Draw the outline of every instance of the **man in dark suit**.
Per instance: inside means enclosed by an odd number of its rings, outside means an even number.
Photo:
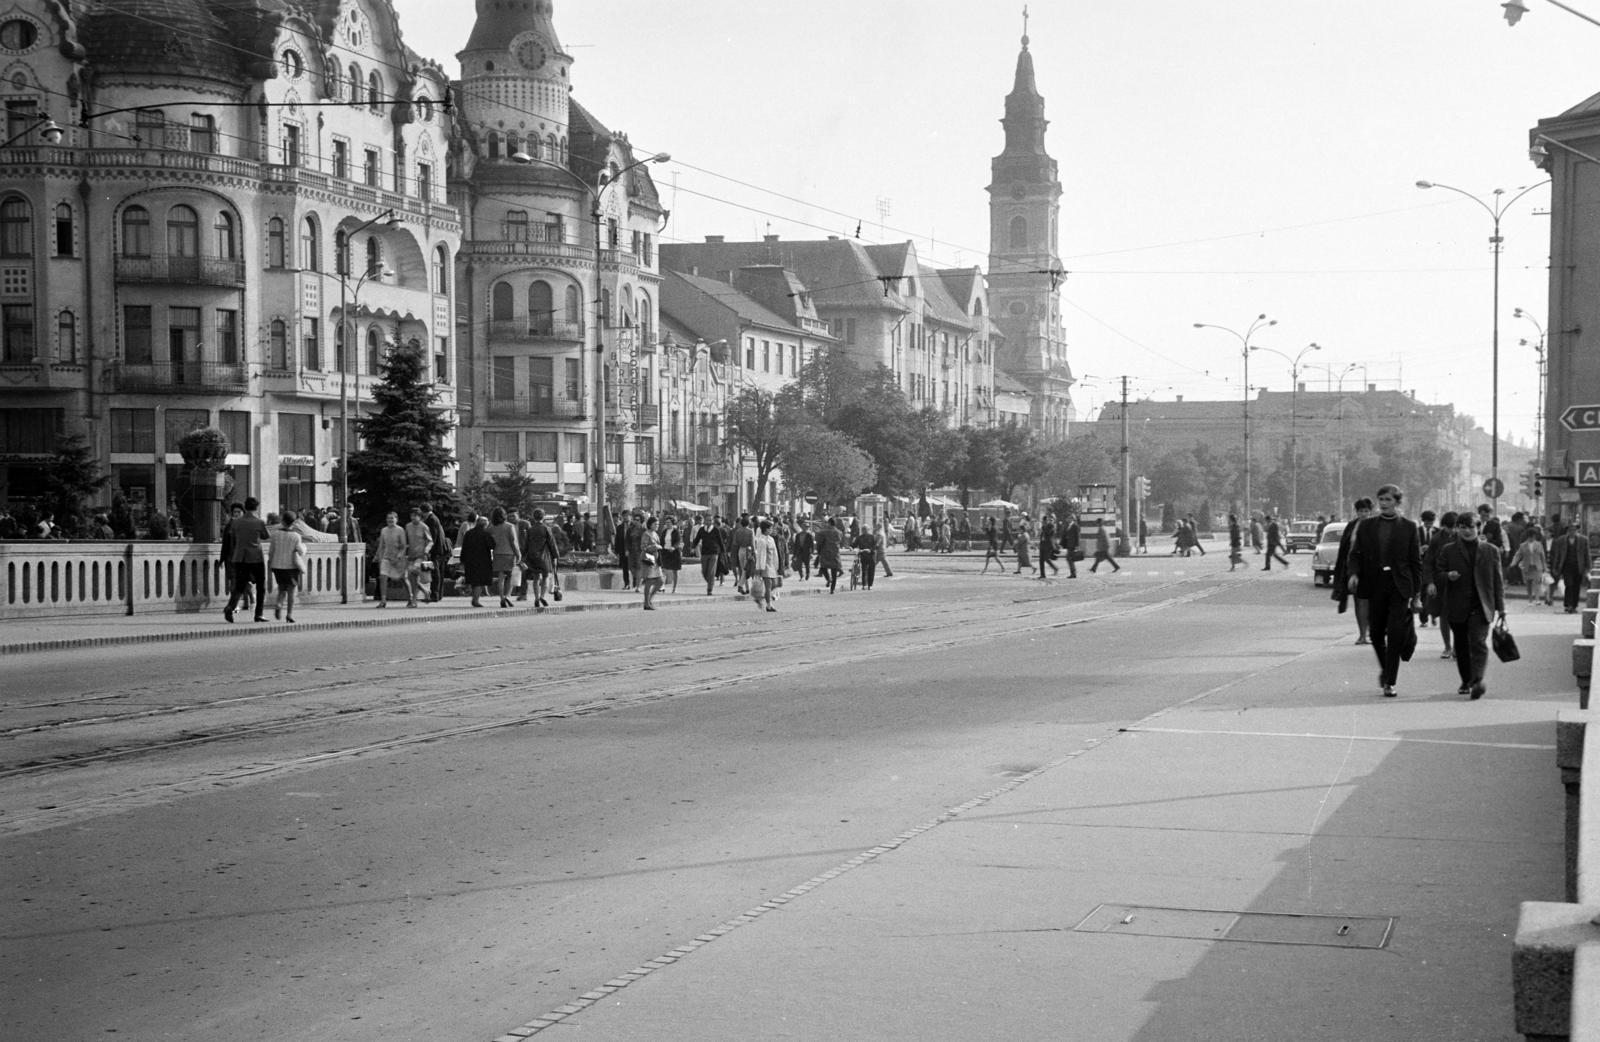
[[[1503,579],[1499,551],[1480,538],[1472,512],[1464,511],[1456,516],[1456,540],[1444,543],[1427,569],[1426,584],[1429,598],[1443,589],[1442,621],[1447,622],[1453,634],[1456,662],[1462,682],[1458,692],[1476,700],[1485,693],[1484,679],[1488,658],[1488,637],[1491,623],[1505,612]]]
[[[1562,536],[1552,542],[1550,557],[1551,573],[1563,583],[1564,610],[1568,613],[1575,613],[1581,598],[1582,589],[1590,567],[1590,546],[1587,537],[1575,522]]]
[[[1371,641],[1381,666],[1379,681],[1383,697],[1394,697],[1399,663],[1414,648],[1415,632],[1411,613],[1419,606],[1422,581],[1420,538],[1416,523],[1399,515],[1398,508],[1404,495],[1396,485],[1383,485],[1376,494],[1378,514],[1361,522],[1353,538],[1348,563],[1348,592],[1368,602]]]

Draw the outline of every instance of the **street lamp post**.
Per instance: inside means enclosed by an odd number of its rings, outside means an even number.
[[[1249,373],[1250,339],[1259,329],[1276,325],[1277,319],[1268,319],[1266,313],[1257,316],[1243,333],[1226,326],[1197,322],[1193,324],[1195,328],[1211,328],[1226,332],[1241,341],[1241,351],[1244,361],[1243,419],[1244,479],[1244,510],[1247,519],[1253,517],[1251,490],[1251,469],[1249,411],[1250,394]]]
[[[1502,200],[1505,189],[1497,188],[1492,191],[1492,203],[1462,189],[1442,183],[1418,180],[1416,186],[1422,189],[1441,188],[1454,192],[1474,201],[1490,215],[1493,223],[1493,230],[1489,241],[1494,259],[1493,269],[1492,320],[1492,420],[1491,443],[1491,508],[1496,509],[1500,489],[1498,461],[1499,455],[1498,421],[1499,399],[1499,316],[1500,258],[1502,250],[1501,221],[1504,214],[1522,197],[1537,188],[1549,184],[1548,180],[1524,188],[1508,200]]]
[[[47,143],[52,145],[59,144],[63,137],[64,131],[52,118],[45,116],[38,119],[0,144],[0,148],[7,147],[23,139],[36,130],[40,131]]]
[[[347,296],[358,302],[361,288],[370,278],[384,274],[381,264],[369,268],[357,281],[351,294],[346,257],[335,257],[335,267],[341,287],[340,310],[340,325],[343,356],[340,360],[340,454],[341,460],[339,517],[341,552],[341,603],[349,603],[348,579],[349,503],[350,411],[347,391],[348,377],[354,344],[354,328],[350,312],[358,303],[347,304]],[[380,224],[392,229],[401,223],[397,213],[391,208],[358,226],[344,236],[345,250],[350,251],[352,238],[368,228]],[[359,401],[359,376],[354,393]]]
[[[1543,426],[1545,418],[1545,392],[1547,376],[1546,347],[1546,333],[1541,323],[1521,307],[1514,309],[1513,316],[1531,322],[1538,332],[1538,340],[1533,344],[1525,338],[1520,340],[1521,346],[1533,346],[1538,360],[1539,390],[1536,423],[1536,474],[1544,471],[1543,450]]]
[[[1291,365],[1291,520],[1298,518],[1298,465],[1297,442],[1297,417],[1298,375],[1303,357],[1310,351],[1321,350],[1321,346],[1314,342],[1309,344],[1292,357],[1284,352],[1275,349],[1252,346],[1249,350],[1258,351],[1267,351],[1285,358]]]
[[[1338,408],[1339,434],[1336,453],[1337,465],[1337,500],[1334,507],[1333,516],[1338,517],[1344,508],[1345,499],[1344,480],[1344,407],[1346,403],[1342,395],[1342,383],[1347,376],[1360,368],[1365,376],[1365,366],[1359,363],[1350,363],[1337,374],[1329,366],[1316,366],[1324,371],[1328,376],[1330,383],[1337,381],[1337,393],[1340,399]]]
[[[601,267],[603,259],[601,229],[602,196],[606,189],[620,181],[623,175],[640,166],[670,161],[670,153],[662,152],[634,161],[609,178],[603,170],[595,187],[562,163],[519,152],[510,157],[515,163],[543,166],[559,171],[584,190],[591,200],[594,264],[593,289],[595,321],[595,347],[597,376],[596,415],[596,435],[597,449],[592,470],[591,502],[598,512],[604,500],[607,447],[606,440],[606,382],[604,353]],[[587,366],[580,364],[580,379],[587,389]]]

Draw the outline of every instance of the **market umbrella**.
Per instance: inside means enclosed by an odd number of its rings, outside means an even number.
[[[995,499],[978,504],[979,508],[1008,509],[1014,510],[1019,509],[1018,504],[1000,499]]]

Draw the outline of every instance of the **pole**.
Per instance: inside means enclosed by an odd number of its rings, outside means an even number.
[[[1125,375],[1120,378],[1122,387],[1121,401],[1122,405],[1121,416],[1122,436],[1120,453],[1121,459],[1123,502],[1123,523],[1118,553],[1125,557],[1131,553],[1130,530],[1133,518],[1130,471],[1128,390],[1129,377]]]
[[[1244,504],[1246,517],[1253,519],[1253,511],[1251,491],[1251,460],[1249,410],[1250,398],[1249,369],[1249,347],[1247,334],[1244,349],[1244,396],[1243,417],[1244,427],[1243,440],[1245,464],[1244,485]]]
[[[349,420],[346,369],[345,360],[341,357],[340,364],[341,421],[340,436],[340,453],[341,461],[339,517],[341,550],[340,587],[341,603],[349,603],[348,560],[348,526],[345,519],[348,512]],[[341,337],[348,341],[348,334],[345,330],[348,319],[347,292],[348,280],[342,273],[340,279],[341,290],[340,309]]]
[[[1298,386],[1298,366],[1291,368],[1292,385],[1291,394],[1291,520],[1298,519],[1298,467],[1297,444],[1297,408]]]
[[[1493,234],[1490,241],[1494,258],[1493,269],[1492,360],[1492,399],[1491,464],[1491,510],[1498,517],[1498,500],[1501,487],[1499,479],[1499,449],[1498,426],[1499,398],[1499,317],[1498,306],[1500,290],[1500,275],[1502,244],[1500,229],[1500,210],[1494,213]]]
[[[594,471],[594,488],[592,496],[596,511],[605,501],[605,481],[607,461],[606,428],[606,387],[603,336],[604,309],[603,304],[601,270],[602,256],[600,222],[600,203],[598,193],[590,192],[593,202],[592,219],[594,243],[595,356],[597,393],[596,400],[597,450]]]

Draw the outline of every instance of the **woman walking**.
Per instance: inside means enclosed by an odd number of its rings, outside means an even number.
[[[660,534],[662,546],[661,559],[661,567],[666,582],[670,582],[671,592],[675,594],[677,590],[678,577],[683,565],[683,535],[674,517],[669,515],[665,519],[663,529]]]
[[[1230,572],[1235,570],[1243,562],[1242,547],[1242,531],[1236,515],[1229,513],[1229,524]]]
[[[525,573],[525,581],[532,579],[535,608],[549,607],[546,596],[550,592],[550,579],[556,568],[557,551],[552,527],[546,523],[542,508],[535,508],[527,531],[526,546],[522,547],[522,557]]]
[[[472,607],[482,607],[481,598],[494,582],[494,541],[488,530],[488,517],[476,514],[470,525],[464,524],[460,534],[460,560],[465,584],[469,587]]]
[[[1511,561],[1512,566],[1520,568],[1526,587],[1530,607],[1545,596],[1545,575],[1548,569],[1548,560],[1543,541],[1543,531],[1536,525],[1530,525],[1524,535],[1524,539]]]
[[[835,593],[837,582],[842,571],[840,552],[841,546],[841,533],[830,521],[825,520],[818,523],[815,539],[817,570],[819,574],[827,583],[830,595]]]
[[[1021,574],[1025,571],[1032,571],[1032,564],[1030,554],[1030,525],[1025,518],[1018,527],[1015,536],[1015,549],[1017,560],[1017,568],[1015,574]]]
[[[640,543],[641,550],[640,557],[640,586],[643,596],[643,610],[655,610],[652,601],[664,585],[661,558],[663,547],[658,531],[658,520],[653,515],[646,520]]]
[[[386,608],[388,583],[392,580],[407,584],[408,578],[408,539],[405,530],[399,525],[397,512],[389,511],[385,517],[385,527],[380,531],[376,550],[379,572],[377,588],[378,608]]]
[[[506,514],[503,508],[497,506],[491,511],[489,533],[494,544],[493,569],[496,576],[500,607],[509,608],[514,606],[508,596],[512,585],[512,573],[518,562],[520,555],[517,529],[506,521]]]
[[[293,529],[297,514],[292,510],[284,510],[281,519],[281,526],[270,533],[269,567],[278,588],[278,595],[274,610],[274,618],[285,618],[285,602],[287,602],[286,616],[288,623],[294,623],[294,593],[304,569],[306,553],[301,534]]]
[[[1043,518],[1040,530],[1037,550],[1039,562],[1038,571],[1038,580],[1047,581],[1052,577],[1046,574],[1047,566],[1055,575],[1059,576],[1059,567],[1054,563],[1058,553],[1055,537],[1055,526],[1049,514]]]

